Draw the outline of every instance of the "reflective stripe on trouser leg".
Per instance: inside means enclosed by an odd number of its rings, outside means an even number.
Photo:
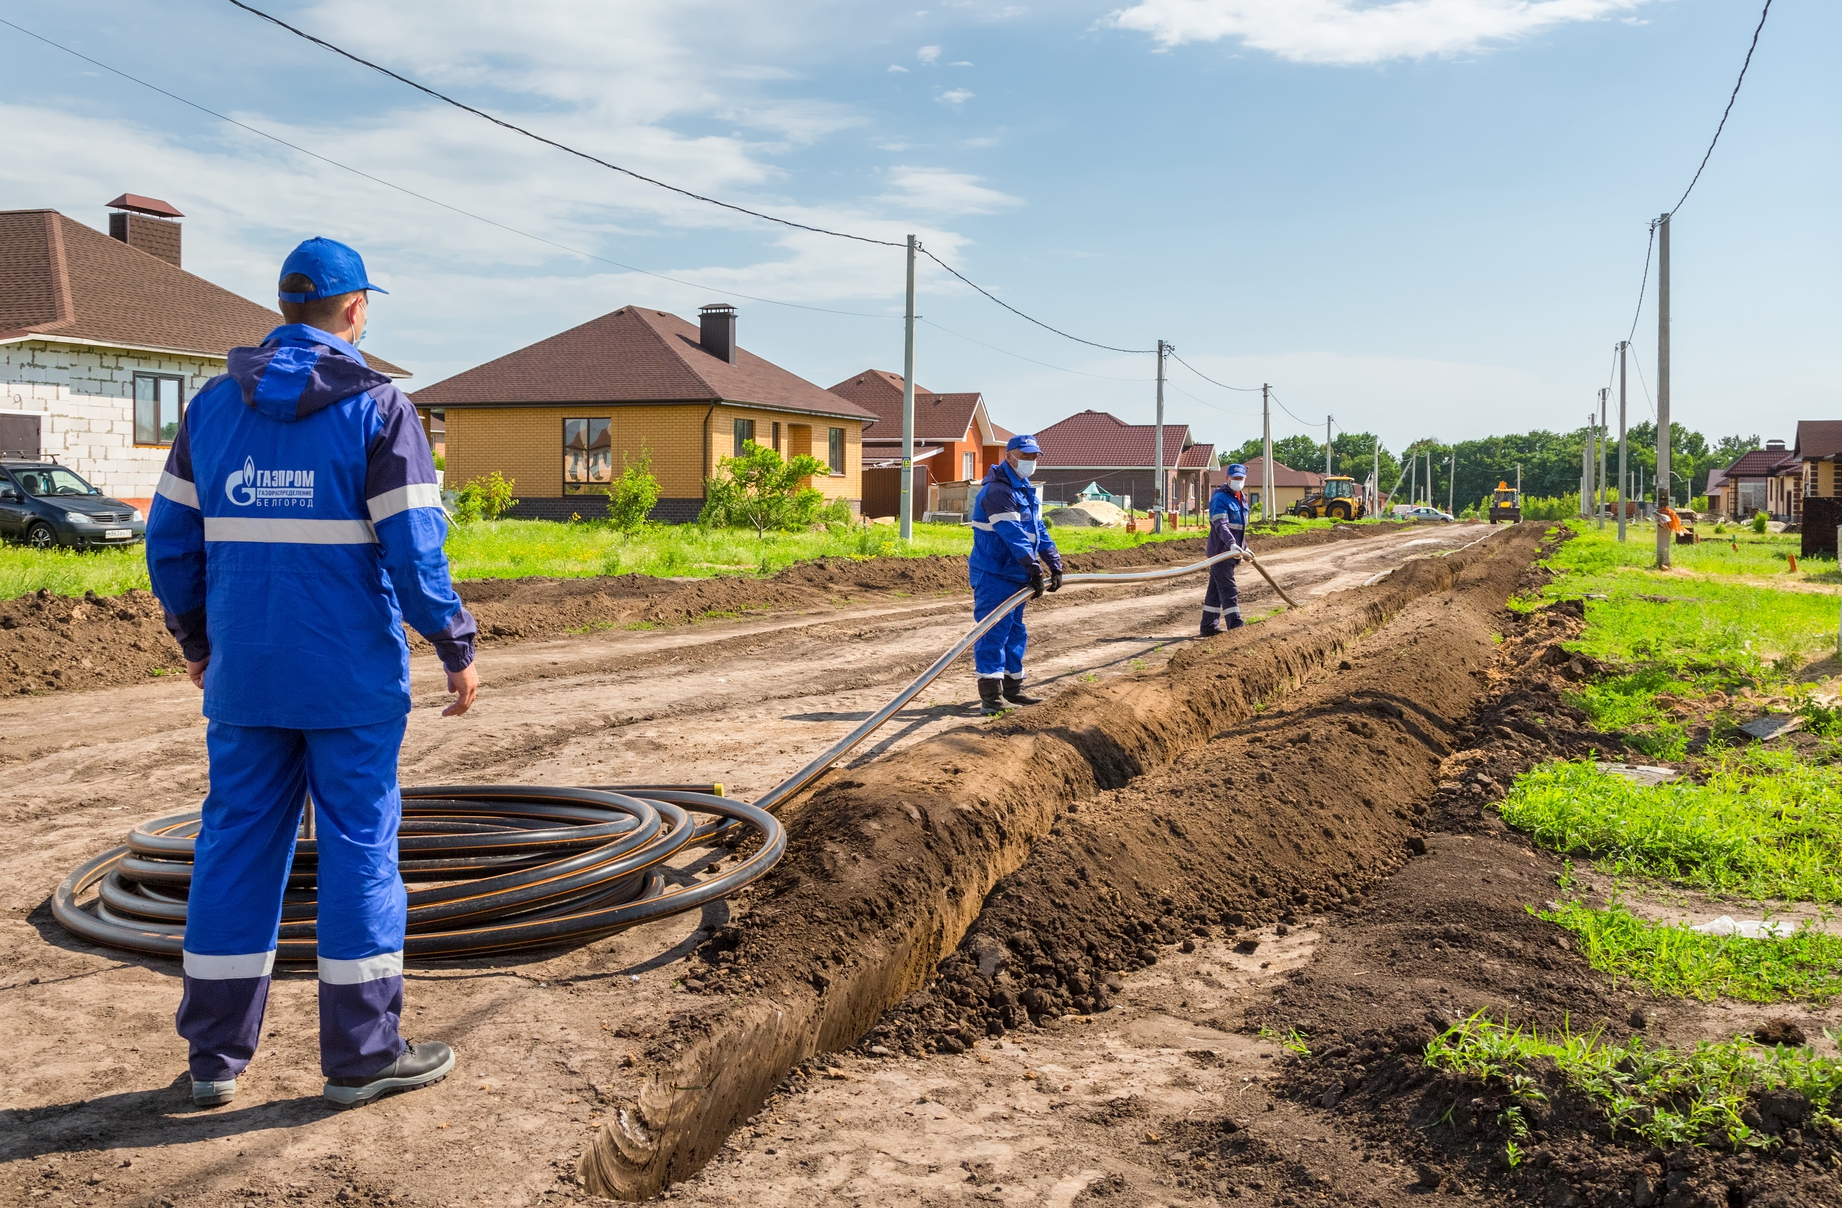
[[[1225,561],[1211,565],[1203,608],[1202,627],[1204,633],[1211,633],[1240,627],[1244,623],[1238,604],[1238,589],[1235,579],[1235,563]]]
[[[407,896],[397,866],[397,836],[401,813],[397,766],[406,718],[367,727],[303,731],[308,757],[307,773],[316,808],[320,1038],[322,1069],[327,1077],[366,1076],[388,1066],[406,1048],[398,1030],[402,1006],[402,964]]]
[[[284,890],[292,860],[305,789],[305,748],[298,731],[228,725],[213,721],[207,727],[210,785],[195,851],[184,944],[184,990],[175,1021],[178,1033],[188,1041],[190,1072],[201,1082],[231,1078],[245,1068],[256,1051],[268,995]]]
[[[975,668],[979,678],[999,678],[1006,674],[1021,676],[1023,655],[1027,644],[1027,633],[1023,620],[1024,605],[1020,604],[977,640],[974,646]],[[982,620],[1026,584],[973,572],[974,620]]]

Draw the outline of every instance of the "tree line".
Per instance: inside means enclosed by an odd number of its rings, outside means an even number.
[[[1431,499],[1441,507],[1450,496],[1460,509],[1479,502],[1503,480],[1515,485],[1519,465],[1523,492],[1530,496],[1562,496],[1579,492],[1583,454],[1591,434],[1585,427],[1560,434],[1544,430],[1451,443],[1423,437],[1396,451],[1380,446],[1381,488],[1385,495],[1401,481],[1399,498],[1405,499],[1409,483],[1401,477],[1409,458],[1421,457],[1422,495],[1427,477],[1424,458],[1431,454]],[[1711,443],[1704,435],[1672,421],[1672,474],[1676,501],[1705,494],[1710,471],[1725,468],[1744,453],[1764,446],[1758,435],[1729,435]],[[1372,469],[1379,438],[1369,432],[1345,432],[1336,434],[1330,450],[1332,472],[1365,481]],[[1627,429],[1627,462],[1634,475],[1641,469],[1645,498],[1654,498],[1656,424],[1647,421]],[[1326,465],[1323,440],[1300,434],[1274,440],[1274,459],[1291,468],[1321,473]],[[1221,462],[1255,463],[1262,455],[1262,442],[1257,436],[1220,457]],[[1615,431],[1606,445],[1608,478],[1616,482],[1618,449]],[[1450,465],[1456,455],[1455,485]]]

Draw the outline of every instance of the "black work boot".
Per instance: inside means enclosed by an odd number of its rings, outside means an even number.
[[[1027,695],[1023,689],[1023,678],[1006,675],[1003,680],[1002,697],[1013,705],[1031,705],[1042,703],[1043,698]]]
[[[402,1089],[414,1089],[440,1081],[452,1070],[455,1060],[451,1047],[441,1042],[424,1042],[411,1045],[391,1064],[369,1076],[329,1078],[322,1089],[325,1098],[342,1106],[358,1106],[385,1092]]]
[[[1002,684],[998,678],[979,677],[978,682],[980,697],[980,712],[988,716],[1001,714],[1008,709],[1001,698]]]

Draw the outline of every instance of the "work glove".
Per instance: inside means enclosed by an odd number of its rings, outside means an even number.
[[[1028,569],[1029,581],[1032,591],[1031,600],[1037,600],[1043,596],[1045,589],[1045,579],[1043,567],[1040,563],[1031,562]]]
[[[1050,582],[1047,590],[1052,593],[1059,591],[1063,583],[1063,568],[1057,564],[1050,567]]]

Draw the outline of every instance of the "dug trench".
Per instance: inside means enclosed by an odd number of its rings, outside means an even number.
[[[714,617],[765,616],[878,601],[960,595],[969,591],[964,557],[929,556],[913,558],[885,556],[861,559],[832,557],[796,564],[770,576],[734,575],[702,579],[667,579],[641,575],[465,580],[455,585],[480,626],[481,642],[488,646],[622,627],[651,628]],[[132,590],[117,596],[58,597],[47,589],[0,603],[0,696],[90,689],[135,683],[184,671],[178,648],[165,631],[159,603],[148,590]],[[1203,539],[1187,538],[1070,556],[1067,569],[1083,573],[1181,565],[1203,557]],[[1312,547],[1382,535],[1411,525],[1391,523],[1336,526],[1254,538],[1257,549],[1269,551]],[[428,645],[412,632],[411,647],[425,654]]]
[[[1155,946],[1188,930],[1280,924],[1313,906],[1357,900],[1403,861],[1461,726],[1489,688],[1505,601],[1525,579],[1542,540],[1542,525],[1526,524],[1447,556],[1409,562],[1383,580],[1185,650],[1158,673],[1066,691],[1046,706],[929,740],[825,783],[790,815],[788,857],[698,950],[703,969],[686,975],[689,1000],[642,1055],[580,1165],[583,1185],[602,1196],[642,1199],[699,1170],[800,1061],[863,1044],[870,1053],[949,1049],[1070,1012],[1103,1010],[1118,976],[1155,958]],[[1155,778],[1155,795],[1134,789]]]

